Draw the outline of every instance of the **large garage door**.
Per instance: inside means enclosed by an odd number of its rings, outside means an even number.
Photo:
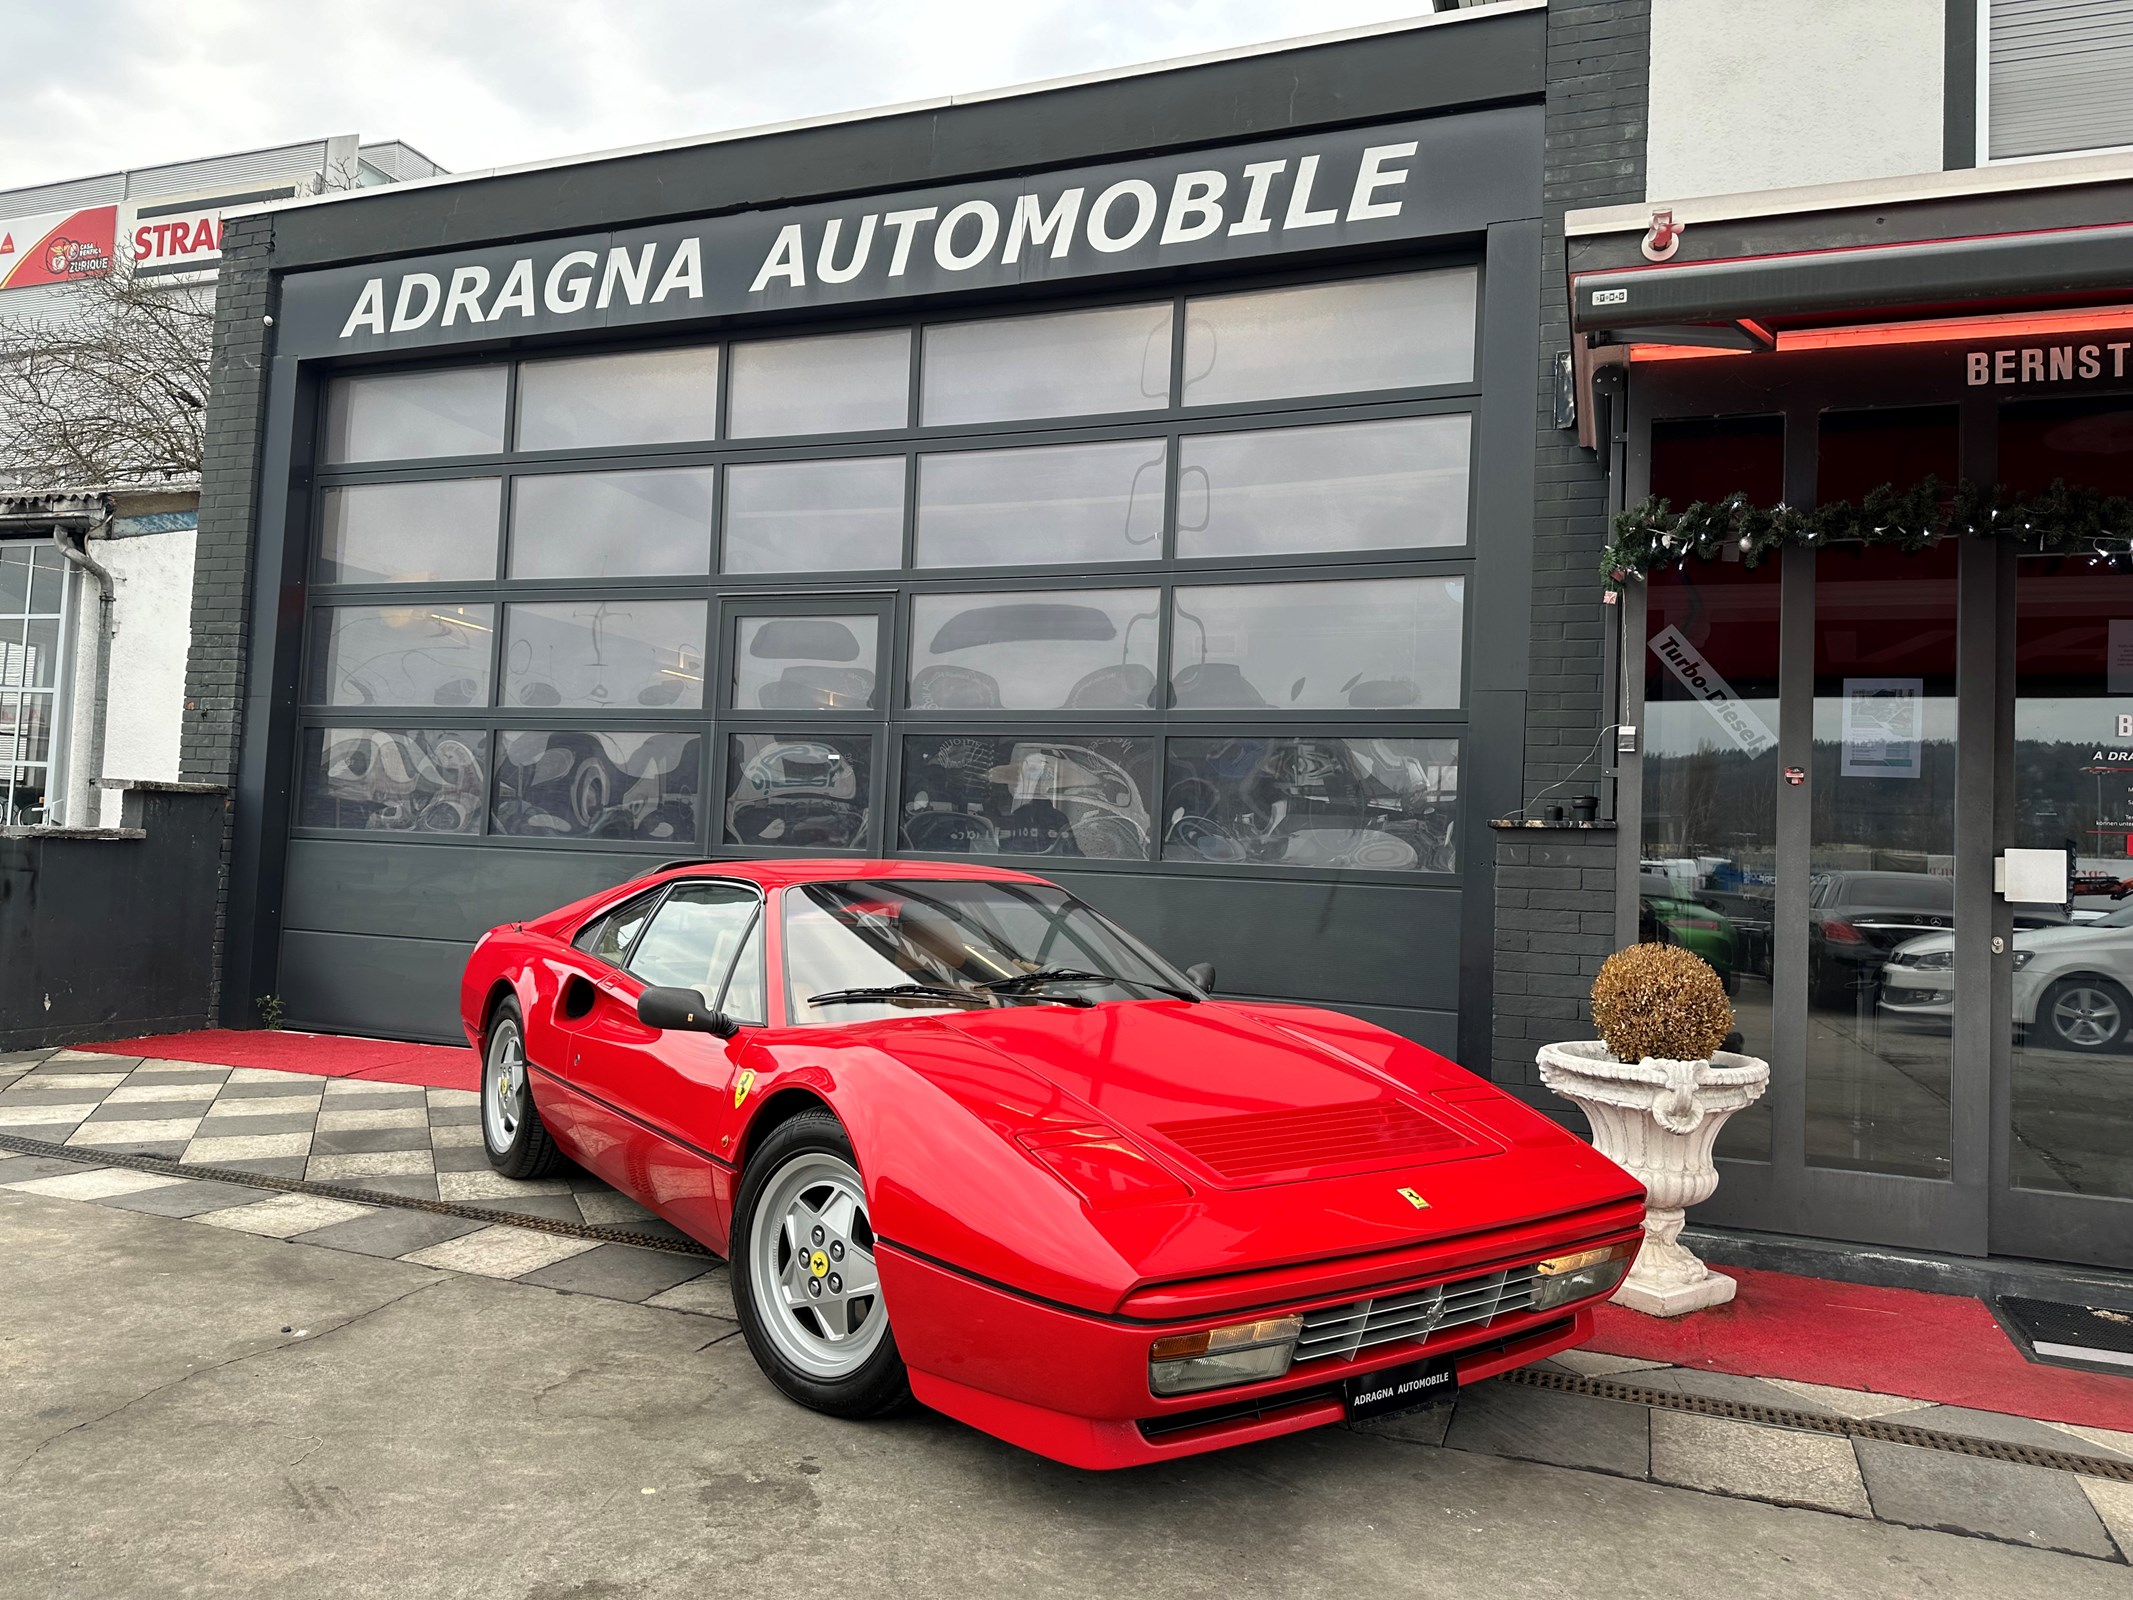
[[[1225,991],[1339,1003],[1449,1050],[1457,1008],[1466,648],[1479,273],[1455,264],[843,330],[343,375],[328,383],[279,980],[291,1025],[426,1038],[453,1037],[458,971],[478,934],[678,857],[783,854],[976,856],[1053,874],[1182,961],[1214,960]]]

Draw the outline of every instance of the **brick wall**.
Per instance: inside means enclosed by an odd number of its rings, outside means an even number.
[[[273,286],[267,267],[272,238],[269,218],[232,218],[224,228],[213,352],[213,387],[208,409],[180,763],[184,781],[235,785],[245,682],[245,646],[250,607],[249,577],[270,340]],[[221,975],[228,893],[231,836],[226,828],[221,844],[213,925],[215,962],[208,1015],[217,1020],[222,1015]]]
[[[1524,796],[1529,803],[1561,781],[1548,803],[1598,789],[1595,745],[1603,722],[1602,637],[1611,616],[1601,603],[1597,566],[1606,517],[1606,483],[1598,458],[1553,424],[1554,362],[1569,338],[1562,218],[1566,210],[1644,199],[1650,0],[1573,4],[1558,0],[1550,9],[1545,124],[1541,368],[1537,383],[1535,548],[1531,659],[1524,752]],[[1504,832],[1497,834],[1497,911],[1494,940],[1493,1076],[1506,1086],[1544,1101],[1532,1055],[1542,1041],[1582,1035],[1589,979],[1612,946],[1613,833]]]

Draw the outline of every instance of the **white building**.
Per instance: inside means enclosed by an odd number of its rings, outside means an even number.
[[[0,460],[0,826],[109,826],[118,816],[117,796],[101,780],[172,781],[178,778],[199,491],[197,477],[143,484],[17,488],[25,464]],[[0,192],[0,323],[62,323],[77,300],[80,283],[128,262],[138,277],[167,281],[170,292],[213,300],[224,208],[435,176],[444,169],[407,145],[339,136]]]

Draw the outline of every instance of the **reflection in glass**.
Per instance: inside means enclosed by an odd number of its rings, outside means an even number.
[[[501,366],[484,367],[339,377],[328,383],[325,458],[331,464],[493,454],[502,450],[507,369]]]
[[[650,926],[630,955],[630,971],[648,985],[691,989],[738,1020],[761,1020],[760,941],[751,939],[764,901],[759,893],[736,883],[686,882],[677,884],[659,904]]]
[[[304,732],[299,826],[393,832],[479,834],[486,787],[485,755],[487,734],[475,730],[324,728]]]
[[[1831,547],[1817,553],[1808,958],[1807,1157],[1810,1165],[1944,1178],[1950,1174],[1951,1041],[1945,1020],[1904,1014],[1905,987],[1887,976],[1894,953],[1953,927],[1953,824],[1956,758],[1956,545],[1947,541],[1922,553]]]
[[[1468,382],[1472,379],[1478,275],[1470,267],[1192,299],[1186,309],[1183,404],[1190,406],[1305,395],[1334,394]]]
[[[527,475],[516,478],[513,486],[508,575],[515,578],[591,578],[709,574],[714,473],[709,467],[643,471]]]
[[[1468,541],[1469,415],[1455,414],[1186,437],[1180,446],[1178,556],[1187,557],[1325,552],[1459,545]]]
[[[318,611],[315,617],[308,699],[317,704],[410,707],[486,705],[489,701],[495,611],[492,606],[441,603],[433,605],[340,607]]]
[[[704,648],[707,613],[705,602],[607,599],[507,606],[503,705],[514,707],[568,707],[697,708],[703,704]]]
[[[1058,590],[917,595],[912,602],[909,701],[912,710],[1058,709],[1142,711],[1153,706],[1158,625],[1157,590]]]
[[[898,828],[902,847],[920,853],[1038,855],[1127,860],[1147,859],[1154,770],[1152,739],[1074,735],[1054,739],[1029,736],[950,735],[906,738]]]
[[[328,489],[323,493],[318,578],[321,583],[403,583],[495,578],[496,573],[500,480],[491,476],[412,483],[370,484]]]
[[[728,752],[724,835],[725,843],[798,849],[868,849],[873,846],[870,821],[871,739],[864,736],[846,737],[787,734],[743,734],[730,736]]]
[[[899,429],[906,426],[909,407],[911,330],[899,328],[848,334],[745,342],[733,345],[728,426],[731,438],[748,438]]]
[[[1163,860],[1221,863],[1275,863],[1292,866],[1380,871],[1454,872],[1457,866],[1458,743],[1450,739],[1291,737],[1170,739],[1163,807]]]
[[[513,836],[692,842],[697,839],[702,739],[696,732],[524,732],[512,730],[499,734],[492,831]]]
[[[862,710],[875,708],[879,621],[873,614],[843,615],[742,616],[738,622],[730,705],[743,710]]]
[[[832,572],[897,568],[901,564],[905,462],[900,456],[732,466],[727,469],[722,570],[731,573]]]
[[[517,450],[524,452],[592,447],[707,441],[716,436],[718,347],[702,346],[523,362],[519,370]]]
[[[1169,402],[1172,307],[1165,303],[928,326],[924,333],[921,421],[924,426],[1132,412],[1166,407]]]
[[[1464,580],[1418,578],[1184,587],[1174,593],[1172,703],[1181,708],[1361,709],[1450,708],[1460,705]]]
[[[1033,565],[1083,562],[1152,560],[1159,556],[1164,516],[1166,445],[1161,439],[927,455],[920,458],[915,560],[918,566]]]
[[[2133,1199],[2133,735],[2133,676],[2125,665],[2133,648],[2133,576],[2082,557],[2025,557],[2018,563],[2013,846],[2068,852],[2070,907],[2018,906],[2013,941],[2013,1181],[2021,1187]],[[1935,969],[1933,984],[1952,988],[1952,971]]]
[[[1648,581],[1645,687],[1643,862],[1639,880],[1640,940],[1678,945],[1709,961],[1728,987],[1744,1052],[1772,1059],[1772,933],[1776,878],[1776,796],[1781,785],[1777,739],[1780,561],[1772,559],[1751,570],[1738,562],[1699,562],[1655,572]],[[1730,1117],[1720,1132],[1717,1153],[1735,1159],[1771,1160],[1771,1113],[1766,1099]]]

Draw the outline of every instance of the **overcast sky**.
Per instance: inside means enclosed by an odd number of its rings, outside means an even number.
[[[402,139],[452,170],[468,170],[1052,77],[1426,13],[1424,0],[676,0],[0,0],[0,60],[5,60],[7,115],[0,119],[0,187],[13,187],[332,134]]]

